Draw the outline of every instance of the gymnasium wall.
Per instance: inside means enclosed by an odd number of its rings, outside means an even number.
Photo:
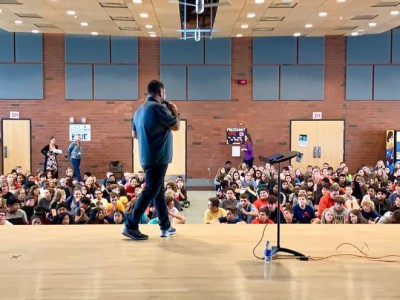
[[[131,118],[135,110],[145,100],[146,86],[151,79],[161,77],[166,83],[167,94],[177,104],[183,118],[187,120],[187,153],[189,178],[213,178],[218,168],[228,159],[239,165],[240,158],[231,158],[231,147],[226,144],[226,127],[237,127],[240,121],[253,136],[256,155],[270,155],[290,149],[290,119],[312,119],[312,112],[322,112],[324,119],[345,119],[345,159],[352,170],[364,163],[373,164],[384,157],[385,145],[385,129],[397,129],[395,119],[400,110],[396,105],[400,97],[396,83],[400,50],[395,42],[400,34],[395,31],[371,37],[360,37],[363,47],[355,39],[336,36],[309,39],[301,38],[262,39],[240,38],[187,43],[188,48],[177,57],[182,46],[181,41],[146,38],[134,38],[98,37],[96,49],[90,49],[90,44],[71,36],[45,34],[33,38],[20,34],[0,32],[0,118],[9,118],[9,111],[20,111],[20,117],[32,119],[32,171],[42,167],[43,157],[39,152],[51,136],[55,136],[60,149],[67,150],[69,118],[73,116],[77,122],[84,116],[92,127],[92,141],[84,144],[83,171],[90,170],[99,178],[104,177],[110,160],[121,160],[127,172],[132,170]],[[63,172],[70,163],[61,157],[60,166]],[[237,85],[237,79],[247,79],[247,85]],[[380,50],[367,50],[369,45],[377,45]]]

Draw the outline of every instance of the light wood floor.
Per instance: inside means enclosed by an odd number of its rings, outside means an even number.
[[[282,259],[274,261],[267,267],[252,256],[252,250],[262,234],[263,225],[187,225],[177,226],[178,232],[176,236],[164,239],[158,238],[158,226],[145,225],[141,227],[142,231],[150,235],[150,240],[138,242],[124,238],[120,233],[122,227],[109,225],[73,226],[0,226],[0,300],[31,299],[81,299],[207,299],[388,299],[400,299],[399,279],[400,275],[400,264],[376,262],[351,258],[336,258],[319,262]],[[282,245],[313,256],[331,254],[339,243],[352,242],[359,246],[364,242],[368,243],[371,255],[400,254],[400,225],[284,225],[282,229]],[[267,228],[264,240],[270,239],[274,245],[277,229],[273,224]],[[340,252],[357,253],[350,248],[343,248]],[[263,244],[256,252],[262,257]]]

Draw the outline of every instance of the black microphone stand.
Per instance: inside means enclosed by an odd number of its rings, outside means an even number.
[[[280,240],[281,213],[280,208],[282,196],[282,187],[280,174],[281,172],[281,162],[289,160],[295,157],[302,158],[302,154],[296,151],[289,151],[284,153],[275,155],[268,157],[259,156],[259,159],[264,162],[272,164],[278,164],[278,204],[276,208],[277,212],[277,245],[272,247],[272,256],[273,256],[280,252],[286,253],[294,255],[298,257],[305,257],[305,255],[292,249],[281,247]]]

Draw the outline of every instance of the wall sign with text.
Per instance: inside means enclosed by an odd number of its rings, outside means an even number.
[[[75,137],[76,134],[80,134],[82,139],[82,141],[91,141],[91,125],[85,124],[70,124],[69,127],[69,137],[70,141],[73,141]]]
[[[247,134],[247,129],[245,128],[227,128],[227,144],[239,145],[240,144],[244,143],[245,139],[245,135]]]

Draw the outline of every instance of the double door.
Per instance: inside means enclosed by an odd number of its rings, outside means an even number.
[[[308,165],[317,166],[321,167],[323,163],[327,163],[335,169],[337,169],[344,158],[344,120],[317,120],[303,121],[291,120],[291,150],[300,152],[304,154],[301,163],[292,160],[292,164],[294,168],[301,168],[305,172]]]

